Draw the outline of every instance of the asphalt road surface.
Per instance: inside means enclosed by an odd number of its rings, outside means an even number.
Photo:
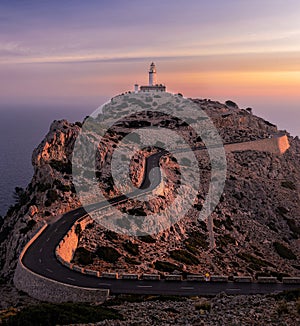
[[[168,281],[162,280],[158,281],[110,279],[106,279],[84,274],[71,270],[63,265],[56,259],[55,250],[60,241],[76,221],[87,214],[85,210],[81,207],[65,214],[58,220],[48,225],[44,231],[30,246],[23,257],[22,261],[25,266],[32,271],[45,277],[51,279],[64,283],[87,288],[101,288],[110,289],[111,294],[148,294],[171,295],[214,295],[221,292],[225,292],[229,294],[262,294],[291,289],[299,287],[299,285],[278,283],[274,284],[219,282],[176,281]],[[154,188],[159,184],[161,176],[158,167],[160,158],[166,152],[160,152],[148,158],[146,165],[146,169],[145,178],[141,188],[146,192]],[[123,195],[110,201],[110,205],[114,205],[122,201],[126,200],[127,196]],[[102,202],[90,206],[98,209],[107,205],[107,202]],[[149,179],[150,171],[155,168],[154,176],[151,183]],[[132,192],[131,196],[135,196]]]

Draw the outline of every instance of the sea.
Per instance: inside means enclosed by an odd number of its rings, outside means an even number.
[[[89,115],[101,105],[105,103],[109,98],[102,96],[82,106],[78,104],[72,105],[69,104],[49,106],[35,105],[25,106],[19,105],[16,107],[4,106],[0,104],[0,204],[0,216],[4,216],[7,210],[14,202],[14,191],[15,187],[26,187],[32,178],[33,170],[31,163],[31,158],[34,148],[37,147],[46,135],[53,120],[66,119],[71,122],[82,121],[88,115]],[[282,112],[277,108],[273,107],[271,114],[267,108],[254,114],[262,116],[273,122],[283,120],[281,115],[277,112]],[[294,130],[294,135],[300,135],[299,125],[297,119],[292,119],[289,123],[290,127],[287,130]],[[294,106],[291,116],[297,117],[298,110]],[[284,129],[284,124],[278,126]]]
[[[10,206],[15,203],[14,194],[15,187],[26,187],[30,181],[33,175],[33,168],[31,162],[32,151],[37,147],[49,130],[52,120],[66,119],[71,122],[82,121],[85,117],[93,112],[97,108],[89,106],[85,108],[71,106],[64,106],[62,107],[41,107],[35,108],[29,107],[7,108],[0,108],[1,119],[0,120],[0,170],[1,174],[0,181],[0,216],[4,216]]]

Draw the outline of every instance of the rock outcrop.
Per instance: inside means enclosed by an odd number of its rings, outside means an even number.
[[[201,273],[207,272],[234,275],[247,274],[256,277],[262,275],[282,276],[287,275],[300,276],[299,254],[300,218],[299,190],[300,184],[300,140],[289,136],[290,147],[282,156],[262,151],[238,151],[227,154],[227,178],[224,191],[220,202],[212,215],[216,247],[212,250],[209,246],[209,235],[205,221],[197,221],[192,213],[163,232],[155,235],[131,238],[102,228],[96,223],[91,227],[83,231],[80,237],[79,250],[73,259],[78,262],[85,262],[85,267],[102,271],[162,273],[176,272]],[[15,269],[18,256],[36,228],[45,220],[51,223],[58,216],[80,205],[72,181],[72,167],[71,163],[73,146],[81,127],[81,123],[71,123],[64,120],[53,122],[46,137],[34,151],[32,158],[34,169],[34,175],[31,182],[25,190],[18,193],[18,201],[15,206],[10,208],[0,229],[0,255],[1,277],[10,280]],[[276,126],[244,110],[212,101],[199,99],[193,101],[211,117],[225,143],[250,141],[269,137],[278,132]],[[171,182],[174,175],[175,165],[170,156],[162,165]],[[207,185],[207,175],[210,169],[207,158],[203,157],[200,165],[203,176],[203,190]],[[131,167],[132,179],[138,185],[141,181],[141,170]],[[204,197],[199,195],[194,207],[196,211],[202,208]],[[108,196],[117,195],[112,190]],[[99,155],[105,157],[104,152],[99,151]]]
[[[0,255],[1,277],[7,279],[11,279],[16,265],[17,259],[22,249],[29,240],[36,229],[40,227],[43,220],[50,221],[65,212],[79,206],[72,183],[71,170],[72,172],[71,161],[72,151],[76,137],[80,129],[81,123],[70,123],[65,120],[52,122],[48,133],[44,139],[34,151],[32,157],[32,162],[34,169],[34,174],[32,180],[25,190],[21,190],[17,193],[18,197],[16,204],[9,209],[3,223],[0,232]]]

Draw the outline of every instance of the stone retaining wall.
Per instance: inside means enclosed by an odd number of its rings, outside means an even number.
[[[238,151],[247,151],[245,150],[261,151],[270,152],[276,154],[283,154],[290,146],[288,139],[286,135],[281,135],[283,136],[275,136],[271,138],[269,138],[253,141],[239,143],[233,144],[228,144],[224,146],[225,150],[225,151],[229,152]]]
[[[80,229],[83,230],[85,229],[86,225],[92,222],[92,220],[89,216],[80,220],[80,218],[77,222],[76,221],[72,227],[60,242],[57,248],[56,249],[56,255],[59,260],[70,263],[72,260],[78,244],[78,234],[76,234],[76,229],[80,224]]]
[[[84,268],[74,264],[72,262],[73,257],[75,252],[78,245],[78,235],[76,232],[77,225],[80,225],[81,230],[84,230],[87,225],[93,221],[88,215],[76,221],[72,227],[60,242],[58,246],[57,246],[55,250],[55,254],[57,259],[60,263],[68,268],[77,272],[98,277],[100,277],[100,272]]]

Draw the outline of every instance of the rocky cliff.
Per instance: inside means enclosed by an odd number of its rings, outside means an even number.
[[[122,272],[181,272],[202,273],[207,271],[231,275],[248,274],[253,276],[266,275],[282,276],[287,275],[300,275],[299,253],[300,217],[299,189],[300,185],[300,139],[289,137],[291,147],[281,156],[262,151],[241,151],[227,154],[227,177],[224,192],[219,203],[212,216],[215,241],[214,249],[209,246],[209,236],[206,221],[197,222],[191,215],[180,221],[167,230],[154,236],[132,237],[118,234],[102,228],[96,223],[81,233],[78,249],[74,258],[76,262],[89,268],[104,271],[112,270]],[[46,137],[33,152],[32,161],[34,168],[34,175],[31,182],[25,190],[19,190],[17,204],[9,209],[0,231],[0,255],[1,277],[11,279],[19,253],[43,219],[50,222],[63,213],[80,205],[72,181],[71,157],[75,140],[81,128],[81,123],[70,123],[63,120],[53,122]],[[211,117],[224,142],[240,142],[266,138],[277,132],[276,126],[236,106],[207,100],[198,99],[193,101]],[[161,165],[167,173],[176,166],[169,160]],[[138,172],[131,178],[137,183],[141,182],[140,170],[131,168],[131,173]],[[204,199],[199,197],[194,209],[200,209]],[[209,170],[204,158],[203,162],[203,171]],[[175,174],[169,173],[169,180]]]
[[[40,227],[43,220],[50,222],[58,216],[65,212],[78,206],[79,203],[74,192],[74,188],[71,175],[72,170],[71,163],[71,155],[75,140],[81,127],[81,123],[70,123],[65,120],[52,122],[48,133],[44,139],[34,151],[32,157],[32,162],[34,169],[34,174],[32,180],[25,190],[19,189],[16,194],[17,196],[16,204],[9,209],[4,219],[0,234],[0,255],[1,277],[7,279],[11,279],[16,265],[17,259],[22,249],[32,236],[36,229]]]

